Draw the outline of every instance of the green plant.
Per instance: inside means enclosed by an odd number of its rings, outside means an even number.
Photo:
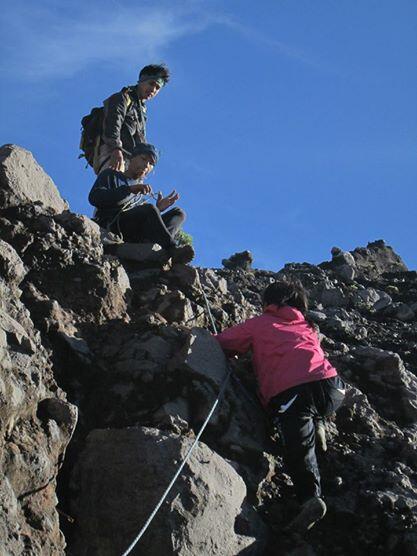
[[[189,234],[182,230],[177,233],[176,238],[178,245],[193,245],[193,237]]]

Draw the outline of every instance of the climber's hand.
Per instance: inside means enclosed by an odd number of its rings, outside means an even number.
[[[158,191],[158,195],[156,205],[158,209],[162,212],[172,205],[179,199],[179,194],[175,191],[177,190],[173,190],[170,194],[165,197],[163,197],[162,193]]]

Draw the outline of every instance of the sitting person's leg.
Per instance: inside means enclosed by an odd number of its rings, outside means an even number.
[[[162,219],[166,227],[173,238],[174,238],[181,229],[184,222],[186,218],[186,213],[182,209],[178,207],[174,207],[166,212],[162,215]]]
[[[119,222],[112,225],[112,231],[116,233],[120,231],[123,237],[124,241],[133,242],[149,241],[160,245],[165,249],[175,245],[175,243],[163,220],[159,211],[154,205],[148,204],[144,204],[135,207],[125,212],[122,212],[119,218]]]

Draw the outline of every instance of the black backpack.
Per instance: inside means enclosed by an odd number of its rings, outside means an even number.
[[[86,158],[87,164],[93,167],[94,158],[94,154],[99,142],[103,126],[104,112],[104,107],[94,107],[89,114],[83,117],[81,121],[81,132],[80,149],[82,152],[78,158]]]

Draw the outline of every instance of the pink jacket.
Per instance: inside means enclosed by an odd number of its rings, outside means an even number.
[[[257,378],[262,403],[266,406],[274,396],[294,386],[336,376],[337,372],[326,358],[320,345],[317,334],[307,322],[300,311],[290,306],[279,307],[275,305],[268,305],[261,316],[250,319],[239,325],[230,328],[215,336],[224,350],[234,353],[244,353],[251,350],[254,368]]]

